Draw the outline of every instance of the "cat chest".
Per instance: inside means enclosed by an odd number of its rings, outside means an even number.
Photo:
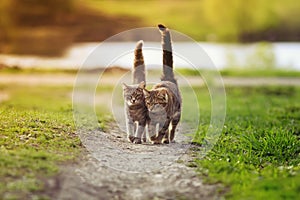
[[[142,121],[146,119],[147,115],[147,109],[145,108],[140,108],[138,109],[128,109],[128,113],[132,120],[133,119],[135,121]]]

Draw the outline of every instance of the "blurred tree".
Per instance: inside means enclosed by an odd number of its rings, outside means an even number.
[[[36,26],[43,25],[47,24],[47,25],[55,23],[61,19],[67,13],[71,12],[74,7],[74,0],[10,0],[9,12],[9,16],[16,25],[23,26]]]
[[[85,5],[86,1],[80,0],[0,0],[0,53],[23,54],[30,54],[48,56],[61,56],[70,45],[74,42],[87,42],[103,40],[117,33],[137,26],[137,22],[136,18],[105,15],[98,11]]]
[[[265,30],[278,25],[279,23],[278,15],[275,12],[275,7],[279,0],[268,0],[264,1],[258,0],[247,1],[235,0],[229,0],[225,1],[221,0],[203,0],[203,14],[204,14],[206,23],[210,26],[211,31],[216,33],[222,40],[228,40],[226,41],[238,40],[243,33],[254,32],[259,32]]]
[[[52,55],[60,55],[71,42],[72,38],[61,32],[56,25],[70,14],[74,8],[74,0],[0,0],[0,52],[10,53]]]
[[[0,0],[0,52],[13,53],[37,53],[47,54],[47,48],[54,54],[62,53],[63,49],[73,42],[99,41],[119,32],[139,26],[152,26],[158,22],[164,22],[171,28],[184,32],[197,40],[236,42],[271,41],[300,41],[300,5],[297,0],[253,0],[249,1],[237,0],[212,0],[190,1],[143,1],[137,2],[125,1],[73,0]],[[56,49],[60,44],[62,49]]]
[[[8,11],[8,7],[10,6],[10,1],[8,0],[1,0],[0,3],[0,41],[6,42],[9,41],[9,33],[11,29],[13,24]]]

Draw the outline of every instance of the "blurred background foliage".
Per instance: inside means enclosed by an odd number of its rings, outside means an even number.
[[[127,29],[145,26],[154,26],[158,23],[165,23],[171,28],[184,33],[199,41],[228,42],[284,41],[300,41],[300,18],[299,14],[300,6],[297,0],[253,0],[249,1],[237,0],[226,0],[173,1],[169,0],[161,1],[130,1],[70,0],[0,0],[0,52],[5,53],[54,55],[62,54],[64,49],[74,42],[100,41]]]
[[[80,0],[0,0],[0,53],[29,54],[51,56],[57,56],[63,54],[65,49],[75,42],[82,42],[101,41],[112,35],[129,28],[133,28],[134,23],[129,18],[124,18],[124,23],[120,17],[108,16],[97,10],[86,6],[84,1]]]
[[[174,29],[185,33],[197,40],[208,40],[228,42],[243,42],[263,40],[280,40],[284,41],[291,40],[300,40],[300,19],[299,15],[300,5],[297,0],[253,0],[249,1],[237,0],[229,0],[225,1],[221,0],[171,1],[172,0],[162,1],[141,1],[137,2],[127,1],[108,1],[88,0],[87,4],[107,14],[133,16],[142,20],[145,25],[153,26],[159,22],[167,24]]]

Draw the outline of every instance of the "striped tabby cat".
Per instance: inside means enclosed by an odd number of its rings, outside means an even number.
[[[173,67],[173,60],[171,40],[170,32],[166,27],[162,25],[158,25],[160,31],[162,35],[163,59],[163,75],[161,78],[161,82],[153,86],[152,90],[143,89],[144,94],[145,98],[145,103],[148,110],[149,119],[148,124],[148,132],[152,143],[156,144],[173,142],[175,134],[176,127],[180,121],[181,113],[181,104],[182,102],[180,93],[176,79],[174,78]]]
[[[129,141],[140,145],[142,136],[145,143],[146,141],[145,127],[148,119],[148,113],[147,109],[145,105],[145,101],[143,91],[145,88],[145,66],[143,57],[142,50],[143,41],[139,41],[135,49],[135,57],[133,71],[133,85],[128,85],[123,82],[123,94],[125,102],[125,113],[127,132],[127,137]]]

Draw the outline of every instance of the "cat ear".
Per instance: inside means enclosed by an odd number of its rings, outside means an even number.
[[[150,92],[148,90],[144,89],[143,90],[144,96],[149,96],[150,94]]]
[[[145,87],[145,81],[143,81],[139,84],[139,88],[140,88],[144,89]]]
[[[123,89],[127,89],[128,87],[128,85],[124,83],[122,83],[122,87]]]

